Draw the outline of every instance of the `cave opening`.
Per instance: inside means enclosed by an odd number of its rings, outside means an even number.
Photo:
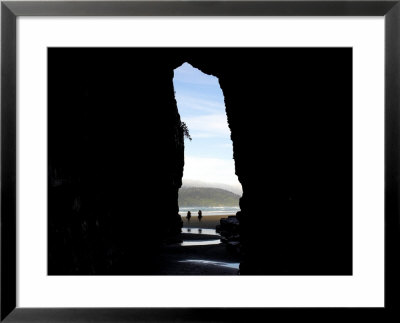
[[[178,197],[179,213],[182,218],[184,232],[213,232],[208,230],[214,230],[222,218],[234,217],[239,210],[239,200],[242,194],[242,188],[235,173],[231,133],[228,123],[223,93],[217,77],[203,73],[202,71],[186,62],[174,70],[173,83],[177,105],[184,131],[185,138],[184,143],[184,168],[182,182]]]

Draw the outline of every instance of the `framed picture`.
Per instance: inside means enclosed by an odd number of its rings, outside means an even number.
[[[311,2],[239,1],[211,1],[37,2],[3,1],[1,7],[1,159],[1,321],[26,321],[233,321],[276,312],[285,315],[341,315],[350,308],[360,315],[385,316],[397,311],[399,231],[398,186],[398,154],[399,4],[395,1],[315,1]]]

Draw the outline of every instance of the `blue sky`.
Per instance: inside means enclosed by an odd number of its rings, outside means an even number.
[[[192,141],[185,139],[185,164],[183,180],[196,180],[205,182],[218,183],[235,186],[240,186],[234,171],[234,164],[232,148],[232,142],[230,138],[230,131],[228,126],[223,94],[217,78],[203,73],[199,70],[186,63],[174,70],[174,81],[175,96],[181,118],[188,126]]]

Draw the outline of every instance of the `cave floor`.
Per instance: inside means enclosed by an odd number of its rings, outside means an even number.
[[[197,235],[183,232],[182,236],[184,243],[182,244],[179,243],[167,245],[162,248],[160,255],[157,260],[153,265],[154,275],[237,275],[239,270],[239,257],[227,250],[225,245],[221,243],[216,244],[220,236],[207,234]],[[198,245],[185,245],[185,242],[193,242],[205,243],[209,242],[212,244]]]

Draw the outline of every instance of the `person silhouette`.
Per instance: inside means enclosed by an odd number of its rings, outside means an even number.
[[[200,210],[198,211],[198,215],[199,223],[201,221],[202,217],[202,211]]]
[[[188,222],[190,222],[191,214],[191,213],[189,210],[187,213],[186,219],[187,217]]]

